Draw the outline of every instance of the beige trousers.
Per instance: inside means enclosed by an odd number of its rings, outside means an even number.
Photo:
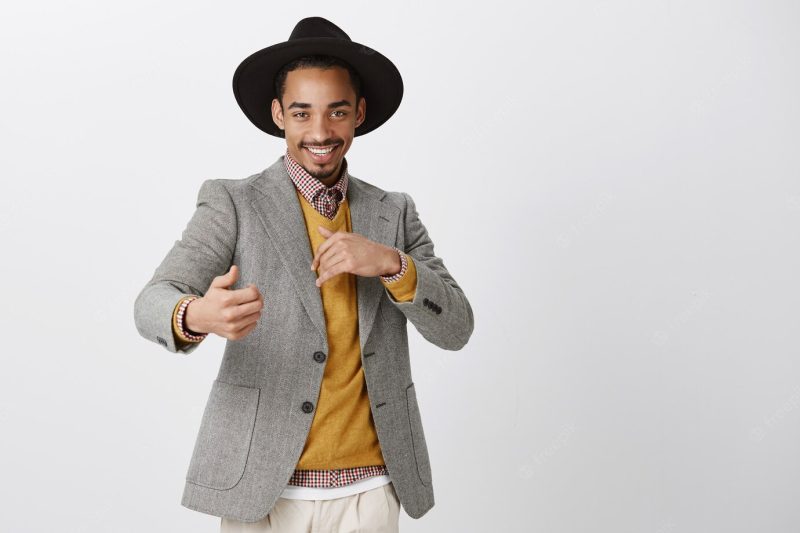
[[[397,533],[399,529],[399,517],[400,503],[392,483],[389,483],[357,494],[329,500],[304,500],[279,498],[270,513],[260,521],[252,523],[243,522],[222,517],[220,533]]]

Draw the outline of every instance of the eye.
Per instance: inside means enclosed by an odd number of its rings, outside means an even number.
[[[334,116],[336,113],[340,113],[340,115],[335,115],[340,117],[342,116],[345,116],[347,113],[345,111],[337,110],[333,112]]]
[[[300,115],[307,115],[307,113],[303,112],[298,112],[293,114],[294,117],[303,118],[305,117],[300,117]]]

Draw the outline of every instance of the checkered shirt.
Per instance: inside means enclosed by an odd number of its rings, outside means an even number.
[[[325,487],[323,488],[345,486],[365,478],[380,475],[388,475],[388,471],[386,465],[372,465],[366,466],[331,470],[295,470],[288,483],[290,485],[309,487]]]
[[[340,202],[345,198],[348,184],[347,161],[343,161],[341,176],[333,186],[327,187],[320,181],[309,174],[289,153],[287,148],[284,160],[288,174],[297,189],[319,213],[332,220],[336,215]],[[295,470],[289,480],[288,485],[321,488],[345,486],[365,478],[380,475],[387,475],[388,471],[385,465],[371,465],[341,469],[321,470]]]

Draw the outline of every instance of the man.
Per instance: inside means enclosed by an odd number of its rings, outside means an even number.
[[[464,293],[437,256],[410,194],[385,191],[350,174],[345,156],[355,137],[376,129],[396,111],[403,94],[402,78],[393,63],[373,49],[352,41],[340,28],[318,16],[300,20],[287,41],[262,49],[241,62],[234,75],[234,95],[245,114],[260,130],[286,140],[286,153],[265,170],[244,179],[210,179],[201,185],[193,218],[135,301],[135,320],[139,333],[174,353],[190,354],[210,332],[228,339],[217,378],[212,384],[186,477],[182,506],[221,517],[221,531],[397,531],[400,506],[417,519],[434,505],[431,471],[408,355],[407,320],[411,322],[425,339],[446,350],[459,350],[469,341],[474,325],[472,309]]]

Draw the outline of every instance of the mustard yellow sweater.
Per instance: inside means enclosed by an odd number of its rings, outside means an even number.
[[[364,374],[361,366],[356,285],[356,276],[350,273],[342,273],[324,282],[320,289],[326,323],[329,351],[318,400],[309,434],[296,469],[335,469],[384,464],[370,408]],[[332,221],[315,210],[300,192],[296,191],[303,213],[313,255],[326,238],[316,228],[321,225],[332,231],[352,231],[349,204],[346,197],[340,204],[336,215]],[[411,301],[416,291],[416,270],[412,257],[405,255],[409,266],[402,278],[393,282],[381,281],[396,301]],[[183,343],[175,330],[176,341]],[[177,323],[173,312],[173,324]]]

